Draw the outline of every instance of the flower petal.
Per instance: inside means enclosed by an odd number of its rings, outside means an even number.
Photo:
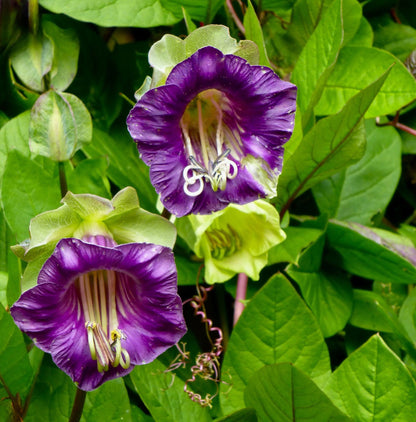
[[[282,167],[283,145],[290,137],[293,130],[296,99],[296,88],[293,84],[280,80],[271,69],[260,66],[252,66],[243,59],[233,55],[224,55],[218,50],[212,47],[204,47],[187,59],[175,66],[168,77],[165,85],[148,91],[139,101],[128,116],[127,123],[131,135],[136,142],[142,158],[150,167],[151,180],[165,207],[178,216],[194,213],[206,214],[223,209],[230,203],[244,204],[262,197],[275,195],[277,179]],[[208,185],[197,196],[189,196],[184,191],[185,180],[183,174],[184,169],[189,165],[189,152],[185,147],[185,143],[180,124],[188,105],[199,93],[213,89],[219,91],[226,105],[222,112],[224,123],[234,135],[238,137],[240,156],[234,157],[232,151],[229,158],[238,166],[237,176],[227,182],[224,189],[215,191]],[[264,170],[253,170],[252,159]],[[245,157],[252,157],[249,166],[245,161]],[[275,186],[270,189],[270,179]],[[201,183],[208,183],[201,179]]]
[[[39,275],[38,285],[22,294],[19,300],[11,307],[11,313],[17,325],[32,338],[39,348],[52,354],[53,361],[75,381],[80,388],[88,391],[97,387],[107,380],[122,376],[131,371],[133,365],[150,362],[168,348],[174,345],[187,332],[183,317],[181,300],[177,294],[176,269],[172,252],[169,248],[151,244],[129,244],[112,247],[99,246],[76,239],[63,239],[58,244],[52,255],[45,263]],[[118,276],[116,284],[116,300],[120,331],[127,338],[122,340],[122,347],[129,353],[131,365],[128,369],[110,366],[107,372],[98,372],[96,361],[92,360],[82,306],[74,283],[80,275],[97,270],[114,270]]]

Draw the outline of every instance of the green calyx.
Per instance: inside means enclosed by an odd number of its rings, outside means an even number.
[[[285,233],[281,230],[279,215],[275,208],[263,199],[244,205],[238,205],[232,204],[223,210],[209,215],[191,215],[177,220],[176,224],[180,234],[199,258],[203,258],[205,265],[205,282],[212,284],[226,281],[239,273],[246,273],[251,279],[258,280],[260,271],[267,265],[268,252],[270,248],[282,242],[285,238]]]
[[[231,37],[227,27],[222,25],[207,25],[194,30],[184,39],[168,34],[162,37],[162,39],[153,44],[149,52],[149,62],[153,69],[152,80],[147,79],[143,85],[136,94],[137,101],[147,90],[164,84],[173,67],[189,57],[201,48],[208,46],[216,48],[225,54],[232,54],[246,59],[249,63],[254,65],[259,63],[259,53],[257,45],[254,42],[247,40],[238,41]]]
[[[50,256],[59,240],[72,237],[82,239],[87,236],[95,236],[102,235],[113,239],[117,244],[128,243],[152,243],[172,248],[176,240],[176,230],[174,225],[162,217],[141,209],[136,191],[131,187],[127,187],[116,194],[111,201],[105,198],[89,194],[74,194],[69,191],[62,200],[63,205],[55,210],[44,212],[33,218],[30,223],[30,240],[12,247],[13,252],[21,259],[28,262],[23,278],[24,290],[36,284],[37,275],[46,259]]]

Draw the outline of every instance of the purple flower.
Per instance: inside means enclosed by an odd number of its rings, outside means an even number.
[[[212,47],[204,47],[173,68],[164,85],[153,89],[144,94],[129,114],[127,124],[131,135],[136,142],[142,158],[150,167],[151,181],[167,209],[178,216],[194,213],[208,214],[224,208],[230,203],[244,204],[265,197],[276,196],[277,179],[282,169],[283,145],[290,137],[293,131],[296,102],[296,88],[293,84],[280,80],[272,70],[266,67],[250,65],[245,59],[232,55],[226,55]]]
[[[186,331],[181,300],[177,294],[177,277],[173,254],[169,248],[147,243],[134,243],[119,245],[105,236],[90,236],[87,241],[71,238],[61,240],[39,274],[37,285],[23,294],[11,309],[12,316],[20,329],[29,335],[40,349],[51,354],[56,365],[69,375],[79,388],[90,391],[108,380],[128,374],[134,366],[151,362],[164,351],[179,341]]]

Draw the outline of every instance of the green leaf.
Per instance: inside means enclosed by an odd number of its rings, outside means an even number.
[[[179,5],[176,8],[172,6],[170,2],[165,0],[146,0],[138,2],[132,2],[128,0],[120,0],[116,2],[109,0],[95,0],[93,4],[89,4],[82,2],[68,2],[64,0],[40,0],[40,5],[49,10],[55,13],[63,13],[75,19],[87,22],[91,22],[101,26],[119,26],[148,27],[164,25],[172,25],[180,20]]]
[[[192,18],[203,21],[212,19],[216,12],[222,4],[222,0],[215,0],[211,2],[207,2],[204,0],[187,0],[180,2],[173,0],[142,0],[139,2],[133,2],[129,0],[119,0],[115,2],[111,0],[95,0],[92,4],[88,4],[81,2],[68,2],[65,0],[40,0],[40,4],[47,9],[55,13],[63,13],[75,19],[94,23],[101,26],[110,27],[116,26],[141,27],[152,27],[164,25],[171,25],[182,19],[181,5],[186,9]]]
[[[350,319],[350,324],[356,327],[362,328],[367,330],[378,331],[385,333],[391,333],[394,339],[398,341],[399,346],[414,360],[416,359],[416,344],[413,335],[413,328],[408,323],[409,321],[404,314],[403,318],[399,320],[391,305],[387,304],[383,297],[376,293],[371,291],[354,289],[354,305],[353,312]]]
[[[292,80],[298,87],[297,103],[302,112],[303,124],[306,125],[311,117],[313,108],[319,100],[322,90],[329,75],[336,61],[343,39],[343,29],[341,17],[342,13],[341,10],[342,4],[341,0],[334,0],[326,12],[313,33],[307,42],[298,59],[292,75]]]
[[[373,43],[373,33],[372,28],[370,24],[366,18],[362,15],[360,22],[359,28],[353,37],[348,41],[347,45],[350,46],[368,47],[372,47]]]
[[[198,271],[202,264],[202,262],[194,262],[180,255],[176,254],[175,257],[175,261],[177,269],[178,275],[178,285],[195,285],[196,283]]]
[[[379,294],[368,290],[354,289],[354,308],[350,320],[350,324],[356,327],[377,332],[378,331],[386,333],[393,333],[397,327],[397,317],[391,308]]]
[[[66,90],[75,77],[77,70],[79,50],[79,42],[75,31],[71,28],[67,28],[63,29],[53,23],[49,15],[42,15],[42,29],[45,36],[49,39],[53,46],[53,57],[52,66],[50,72],[50,86],[54,89],[60,91]]]
[[[283,230],[286,234],[286,240],[270,249],[268,255],[268,263],[271,264],[282,262],[287,262],[297,264],[301,253],[305,249],[317,240],[318,237],[322,234],[321,230],[312,228],[294,227],[288,227]]]
[[[84,152],[91,158],[96,158],[105,157],[109,160],[108,176],[120,189],[129,186],[135,187],[139,195],[141,206],[150,211],[156,211],[156,207],[157,195],[150,183],[148,168],[139,157],[136,146],[129,137],[127,131],[115,137],[110,136],[105,132],[94,127],[92,142],[83,148]]]
[[[353,298],[351,285],[348,277],[343,273],[335,273],[326,271],[314,272],[303,272],[299,271],[292,265],[287,271],[300,287],[303,296],[306,302],[310,307],[319,323],[324,337],[330,337],[343,329],[350,318],[353,306]]]
[[[21,267],[18,259],[11,250],[11,246],[16,243],[16,240],[12,234],[5,220],[3,210],[0,210],[0,302],[4,307],[11,306],[21,294]]]
[[[61,195],[57,178],[52,177],[47,173],[38,165],[16,151],[11,151],[8,157],[3,178],[2,195],[2,199],[5,217],[12,230],[15,234],[18,242],[26,239],[29,235],[28,229],[30,220],[35,216],[40,213],[47,210],[56,208],[59,204]]]
[[[37,378],[26,416],[24,417],[25,422],[38,422],[40,414],[43,422],[67,422],[70,416],[76,389],[74,384],[69,377],[54,364],[47,354],[42,363],[41,369]]]
[[[291,25],[288,32],[294,39],[299,40],[302,46],[306,44],[319,23],[325,12],[331,4],[333,0],[320,0],[312,2],[305,0],[299,0],[295,2],[293,9]]]
[[[389,13],[374,18],[370,21],[374,29],[374,47],[380,48],[388,51],[403,61],[404,61],[416,47],[416,29],[408,25],[402,23],[398,23],[394,21]]]
[[[172,374],[163,372],[166,368],[158,359],[149,364],[136,366],[130,375],[130,379],[136,392],[138,393],[156,422],[176,421],[191,422],[208,422],[212,421],[208,409],[192,401],[184,391],[184,382],[176,376],[172,385]]]
[[[35,35],[28,33],[18,41],[18,43],[14,46],[10,56],[11,63],[14,70],[22,82],[29,88],[38,92],[42,92],[47,88],[44,79],[45,75],[51,70],[53,59],[53,46],[50,40],[42,34]]]
[[[222,367],[222,374],[230,374],[233,386],[227,395],[220,395],[221,405],[224,411],[228,413],[245,407],[243,397],[244,390],[252,375],[264,365],[282,362],[291,362],[303,370],[319,384],[324,383],[329,373],[329,365],[328,352],[319,327],[311,312],[288,281],[282,274],[271,278],[268,282],[251,300],[242,314],[232,333]]]
[[[188,34],[189,34],[197,28],[197,27],[184,7],[182,7],[183,16],[187,30]]]
[[[326,83],[321,99],[315,109],[316,115],[328,115],[338,112],[350,98],[365,87],[380,74],[380,69],[387,69],[395,63],[385,83],[364,116],[369,118],[393,113],[416,98],[416,81],[401,62],[390,53],[375,48],[363,47],[344,47],[340,52],[337,63]]]
[[[75,95],[82,100],[94,120],[94,125],[104,129],[108,130],[119,114],[122,106],[122,98],[119,93],[123,91],[123,80],[129,80],[129,73],[123,73],[122,68],[117,68],[115,61],[121,61],[116,55],[112,55],[108,46],[93,26],[79,24],[75,26],[80,43],[80,48],[78,70],[76,77],[71,85],[71,93]],[[135,64],[128,66],[134,71]],[[123,126],[125,130],[125,121]],[[70,3],[64,2],[69,5]]]
[[[371,421],[376,422],[395,421],[409,421],[413,419],[416,411],[416,385],[408,370],[400,360],[388,347],[379,335],[374,335],[370,340],[352,354],[336,369],[325,388],[326,392],[333,402],[356,422],[364,422]]]
[[[28,141],[29,135],[30,111],[28,110],[7,122],[0,130],[0,188],[2,183],[2,179],[8,155],[10,151],[15,150],[19,151],[23,156],[29,157],[30,154]],[[0,200],[1,198],[1,191],[0,193]]]
[[[29,389],[33,374],[32,368],[29,361],[22,333],[18,329],[9,313],[0,304],[0,336],[2,340],[0,344],[0,400],[7,396],[6,388],[14,397],[18,392],[23,401]]]
[[[215,418],[215,422],[257,422],[258,420],[256,415],[256,411],[254,409],[246,408],[245,408],[232,413],[231,415],[227,415],[227,416],[216,419]]]
[[[95,159],[88,159],[80,161],[71,173],[67,173],[68,189],[75,194],[80,193],[88,193],[111,199],[110,185],[106,175],[108,164],[107,160],[103,157]]]
[[[400,310],[399,316],[399,320],[402,324],[406,331],[409,337],[414,344],[416,344],[416,289],[412,289],[412,290],[405,300]]]
[[[0,304],[4,307],[8,306],[7,293],[8,274],[4,271],[0,271]]]
[[[370,225],[373,217],[377,214],[382,214],[389,203],[397,186],[401,172],[401,138],[395,129],[391,127],[377,127],[374,121],[365,121],[367,140],[367,145],[365,153],[361,160],[339,173],[313,187],[314,197],[321,212],[326,214],[330,217],[340,220],[356,222],[366,225]]]
[[[92,124],[91,117],[87,109],[80,99],[74,95],[66,93],[60,93],[53,90],[50,90],[40,96],[32,109],[31,116],[31,120],[29,129],[30,135],[30,149],[34,154],[44,156],[50,158],[55,161],[63,161],[71,159],[77,150],[81,149],[85,143],[90,142],[92,135]]]
[[[255,408],[259,419],[263,422],[334,422],[347,422],[351,419],[343,414],[306,374],[288,362],[265,366],[256,372],[250,379],[244,394],[247,406]]]
[[[109,380],[97,389],[88,393],[86,398],[82,415],[81,422],[114,421],[123,421],[128,422],[132,421],[131,416],[130,404],[126,388],[122,379]]]
[[[282,16],[286,18],[290,17],[291,10],[296,2],[296,0],[256,0],[256,3],[260,5],[262,10],[275,12],[277,15]]]
[[[271,66],[268,58],[261,26],[255,11],[252,4],[249,0],[248,2],[248,6],[244,15],[244,21],[245,35],[246,39],[254,41],[258,45],[260,55],[259,64],[266,66]]]
[[[333,221],[328,225],[327,234],[329,247],[336,250],[336,256],[330,255],[330,260],[351,273],[373,280],[396,283],[413,284],[416,276],[416,269],[410,260],[414,254],[414,248],[408,244],[402,244],[407,240],[399,236],[395,237],[395,242],[382,237],[380,234],[392,236],[389,232],[377,230],[377,234],[374,230],[358,224]]]
[[[151,416],[144,413],[142,409],[137,406],[133,404],[131,404],[131,412],[132,420],[136,422],[153,422],[154,420]]]
[[[341,170],[362,157],[364,153],[365,143],[364,130],[362,119],[368,108],[380,89],[389,74],[390,69],[373,83],[349,100],[342,110],[338,114],[319,120],[315,126],[308,132],[297,149],[284,164],[283,171],[279,178],[278,193],[278,200],[280,204],[285,204],[282,208],[282,215],[288,209],[291,203],[295,198],[318,182]]]

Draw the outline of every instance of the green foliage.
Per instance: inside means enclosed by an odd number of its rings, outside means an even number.
[[[416,3],[411,0],[257,0],[237,1],[211,0],[92,0],[88,1],[40,0],[38,13],[32,6],[29,18],[23,2],[0,1],[0,359],[0,421],[59,422],[69,421],[77,389],[71,380],[14,323],[9,310],[22,292],[35,285],[40,269],[60,238],[79,235],[88,223],[109,229],[116,242],[152,242],[173,248],[188,332],[179,344],[149,364],[136,366],[126,378],[109,381],[87,395],[80,421],[201,422],[353,421],[357,422],[412,421],[416,412],[416,137]],[[173,67],[207,44],[245,59],[252,65],[270,66],[281,78],[297,85],[297,106],[293,136],[286,145],[276,200],[262,203],[270,209],[269,217],[244,219],[229,206],[220,234],[234,226],[238,239],[226,235],[222,249],[214,253],[203,233],[219,214],[185,217],[168,223],[147,169],[125,126],[133,101],[155,86],[163,85]],[[246,307],[232,327],[233,310],[242,304]],[[243,272],[251,276],[244,296]],[[212,279],[213,260],[221,277]],[[241,164],[243,170],[252,164],[249,158]],[[70,192],[62,202],[66,187]]]
[[[346,416],[342,414],[308,376],[294,366],[288,363],[279,363],[281,364],[268,365],[263,367],[252,376],[245,391],[245,400],[248,406],[252,406],[255,409],[260,420],[265,422],[308,421],[323,422],[332,421],[347,422],[351,420]],[[275,399],[279,396],[279,400]]]
[[[416,384],[405,365],[400,360],[388,347],[379,335],[375,335],[359,349],[349,356],[334,372],[325,388],[326,393],[337,406],[348,414],[355,421],[385,421],[394,418],[398,420],[411,420],[415,411]]]
[[[202,407],[198,404],[190,400],[188,396],[184,393],[184,382],[176,376],[172,381],[172,374],[168,372],[164,373],[166,367],[158,360],[156,360],[148,365],[137,366],[131,374],[130,380],[134,389],[140,396],[149,410],[155,422],[163,422],[173,420],[182,420],[185,422],[196,420],[203,422],[211,421],[210,413],[207,408]]]
[[[115,26],[152,27],[164,25],[171,25],[179,21],[182,17],[181,6],[185,8],[192,17],[199,20],[207,20],[207,24],[218,10],[221,4],[218,0],[207,2],[203,0],[187,0],[179,2],[172,0],[149,0],[138,2],[132,2],[128,0],[122,0],[115,3],[108,0],[96,0],[92,5],[88,5],[80,3],[69,3],[64,0],[41,0],[39,4],[55,13],[64,13],[76,19],[97,24],[101,26]]]
[[[235,411],[244,406],[244,390],[252,375],[264,365],[282,362],[292,362],[298,367],[306,372],[319,384],[324,384],[329,374],[329,364],[328,351],[318,325],[311,312],[284,276],[279,275],[272,278],[256,296],[252,299],[235,327],[230,340],[223,365],[223,373],[229,373],[232,380],[232,389],[226,394],[221,395],[223,409],[227,412]]]
[[[283,214],[295,198],[318,182],[338,172],[362,157],[365,150],[365,139],[363,123],[363,118],[368,108],[388,76],[389,70],[381,77],[348,101],[342,110],[336,114],[320,120],[313,127],[304,137],[302,141],[291,157],[285,163],[285,172],[280,176],[278,190],[278,200],[282,205]]]
[[[336,112],[341,109],[347,100],[363,89],[380,74],[380,69],[386,69],[394,64],[390,74],[375,100],[370,106],[366,114],[366,118],[370,118],[393,113],[413,100],[416,94],[416,81],[407,70],[404,65],[388,52],[374,48],[353,46],[341,50],[336,66],[328,79],[320,101],[314,110],[317,115],[326,115]]]
[[[371,225],[373,217],[384,212],[392,197],[397,187],[401,171],[401,141],[400,136],[394,128],[378,128],[372,120],[365,121],[367,145],[365,153],[361,160],[313,187],[313,194],[321,212],[340,220],[356,222],[366,225]]]

